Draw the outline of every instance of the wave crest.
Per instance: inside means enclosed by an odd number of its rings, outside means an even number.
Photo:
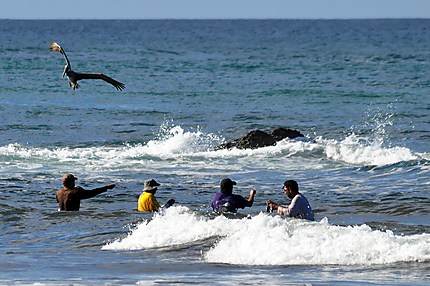
[[[302,169],[323,167],[323,164],[348,164],[360,166],[384,166],[398,163],[423,160],[428,162],[428,154],[417,154],[405,147],[385,147],[383,142],[376,140],[372,141],[353,134],[342,140],[326,139],[320,137],[313,140],[295,140],[285,139],[272,146],[255,149],[225,149],[214,151],[214,147],[222,143],[224,139],[218,135],[197,130],[185,131],[181,126],[174,126],[163,130],[159,135],[146,143],[129,144],[125,143],[120,146],[116,146],[45,148],[26,146],[15,144],[0,146],[0,158],[4,163],[2,168],[20,168],[25,164],[27,169],[42,163],[46,165],[74,164],[94,168],[132,168],[156,161],[170,160],[181,162],[185,159],[188,163],[205,164],[210,160],[212,164],[225,164],[226,159],[230,165],[241,167],[245,164],[268,169],[285,168],[285,160],[290,160],[289,166]],[[248,162],[242,162],[243,158]]]
[[[260,213],[256,216],[239,219],[233,219],[220,216],[213,218],[204,217],[181,206],[168,208],[164,213],[154,215],[153,219],[144,221],[126,237],[107,244],[101,249],[121,251],[136,250],[187,245],[205,240],[213,246],[203,256],[206,261],[214,263],[221,263],[251,265],[355,265],[387,264],[399,262],[424,261],[430,261],[430,234],[403,236],[398,236],[389,231],[384,232],[373,230],[367,225],[355,226],[338,226],[330,225],[325,218],[320,222],[311,222]],[[219,239],[209,239],[215,236]]]

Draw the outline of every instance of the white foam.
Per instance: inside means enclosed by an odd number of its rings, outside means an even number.
[[[102,250],[134,250],[172,246],[193,242],[219,235],[221,230],[218,228],[222,225],[227,223],[228,219],[222,216],[210,221],[204,217],[200,217],[190,212],[188,208],[181,206],[167,208],[162,214],[157,213],[151,220],[145,220],[126,237],[103,246]],[[224,235],[224,231],[220,234]]]
[[[325,147],[325,153],[329,159],[356,165],[362,165],[381,166],[410,161],[419,159],[418,155],[413,154],[411,150],[405,147],[383,147],[383,141],[379,140],[368,140],[368,138],[363,137],[361,138],[354,134],[352,134],[341,141],[331,140],[325,140],[319,137],[316,141],[326,146]]]
[[[273,162],[276,166],[278,157],[290,157],[298,153],[312,152],[318,146],[314,144],[296,141],[282,141],[278,145],[255,149],[242,149],[220,150],[214,151],[213,147],[222,143],[223,139],[214,134],[198,131],[186,131],[178,125],[168,129],[163,129],[162,133],[145,144],[125,144],[121,146],[104,146],[77,148],[66,147],[62,148],[43,148],[11,144],[4,146],[0,146],[0,155],[5,163],[2,167],[11,169],[16,168],[20,169],[19,164],[26,166],[33,166],[32,162],[37,163],[41,166],[40,162],[44,162],[44,165],[62,165],[73,164],[75,168],[79,167],[93,170],[114,168],[127,169],[141,169],[142,165],[161,169],[166,159],[182,165],[185,160],[187,167],[201,169],[210,165],[215,169],[220,168],[224,169],[226,164],[225,160],[229,160],[228,164],[233,169],[242,169],[244,164],[256,166],[261,165],[265,168],[274,168],[267,161]]]
[[[215,134],[205,133],[199,130],[186,131],[178,125],[170,128],[164,128],[156,138],[146,143],[132,144],[126,144],[119,146],[104,146],[77,148],[43,148],[11,144],[4,146],[0,146],[0,156],[4,162],[2,168],[31,168],[39,168],[43,165],[56,164],[64,165],[71,164],[84,168],[97,170],[103,168],[139,169],[144,165],[150,167],[163,167],[162,161],[167,159],[182,165],[185,160],[188,167],[200,169],[211,164],[213,168],[224,168],[227,160],[232,169],[243,169],[243,166],[251,166],[255,168],[274,169],[280,169],[284,170],[290,166],[296,169],[324,168],[324,164],[351,164],[361,166],[381,166],[425,158],[405,147],[384,147],[382,140],[371,140],[353,134],[340,141],[329,139],[318,138],[314,141],[305,141],[285,139],[272,146],[254,149],[226,149],[214,151],[213,147],[221,144],[224,140]],[[291,160],[292,164],[285,164],[285,160]]]
[[[215,245],[202,256],[207,262],[252,265],[355,265],[386,264],[399,262],[430,261],[430,234],[403,236],[394,235],[391,231],[384,231],[373,230],[366,225],[345,227],[331,225],[325,220],[318,222],[311,222],[303,220],[272,216],[262,213],[251,218],[235,219],[229,219],[223,216],[219,216],[213,219],[200,216],[185,207],[179,206],[167,209],[165,213],[155,215],[153,219],[143,222],[126,237],[103,246],[102,250],[135,250],[165,247],[187,244],[208,239],[216,236],[219,240],[208,240]]]
[[[172,154],[188,154],[197,152],[208,151],[212,147],[222,143],[222,138],[210,133],[208,134],[199,130],[195,131],[185,131],[181,126],[175,126],[171,128],[164,130],[159,139],[149,141],[146,146],[146,150],[147,154],[161,156],[166,155],[168,156]]]

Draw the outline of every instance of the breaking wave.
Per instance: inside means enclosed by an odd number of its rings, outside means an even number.
[[[134,168],[143,164],[150,164],[164,160],[183,161],[206,164],[208,160],[216,164],[217,160],[231,160],[231,164],[242,165],[241,159],[245,158],[258,167],[269,168],[276,168],[283,167],[285,160],[291,160],[295,163],[300,164],[301,168],[314,168],[322,162],[326,164],[346,164],[360,166],[382,166],[411,161],[428,160],[428,154],[418,154],[405,147],[386,147],[381,141],[370,141],[363,137],[353,134],[342,140],[326,139],[319,137],[314,140],[295,140],[285,139],[272,146],[255,149],[244,149],[214,150],[214,147],[226,141],[217,135],[200,131],[186,131],[179,125],[166,130],[160,135],[146,143],[131,144],[125,143],[119,146],[114,146],[47,148],[34,147],[17,144],[11,144],[0,147],[0,158],[4,163],[0,168],[4,170],[10,168],[27,169],[72,164],[95,168]]]
[[[141,223],[124,238],[108,243],[102,247],[103,250],[126,251],[170,247],[181,245],[189,246],[206,240],[210,249],[202,254],[202,258],[208,262],[248,265],[360,265],[387,264],[399,262],[421,262],[430,260],[430,234],[410,235],[399,236],[390,231],[372,230],[368,225],[352,226],[340,226],[330,225],[326,218],[318,222],[313,222],[270,215],[263,213],[250,217],[232,219],[221,215],[214,218],[209,218],[196,213],[183,206],[176,206],[168,209]]]

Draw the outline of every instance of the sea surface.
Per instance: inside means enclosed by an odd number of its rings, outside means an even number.
[[[153,20],[86,21],[0,20],[0,285],[370,285],[430,285],[430,20]],[[310,201],[316,217],[315,222],[283,217],[266,212],[265,201],[269,199],[285,205],[290,201],[280,189],[286,179],[297,179],[301,191]],[[115,182],[114,189],[82,202],[80,212],[59,212],[54,193],[61,187],[61,176],[69,172],[79,178],[77,184],[89,190]],[[273,146],[255,149],[214,150],[218,145],[243,136],[255,129],[267,131],[277,127],[293,128],[304,134],[307,140],[284,139]],[[237,181],[234,192],[247,197],[251,188],[258,190],[254,205],[235,214],[223,215],[211,212],[210,201],[219,188],[220,180],[227,177]],[[103,73],[125,84],[123,92],[100,80],[81,80],[79,89],[73,90],[61,76],[65,62],[61,54],[49,51],[50,41],[56,41],[64,48],[75,71]],[[137,201],[145,180],[155,178],[161,185],[156,195],[161,204],[173,197],[178,203],[156,214],[137,212]]]

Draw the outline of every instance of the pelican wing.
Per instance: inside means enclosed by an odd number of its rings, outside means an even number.
[[[55,42],[51,42],[50,45],[50,50],[51,52],[54,51],[60,52],[64,57],[68,66],[69,66],[70,69],[71,67],[71,66],[67,56],[65,52],[61,46]]]
[[[124,89],[125,87],[125,85],[124,84],[113,79],[103,74],[99,73],[77,73],[77,80],[86,79],[100,79],[105,81],[109,83],[115,87],[116,89],[120,91]]]

